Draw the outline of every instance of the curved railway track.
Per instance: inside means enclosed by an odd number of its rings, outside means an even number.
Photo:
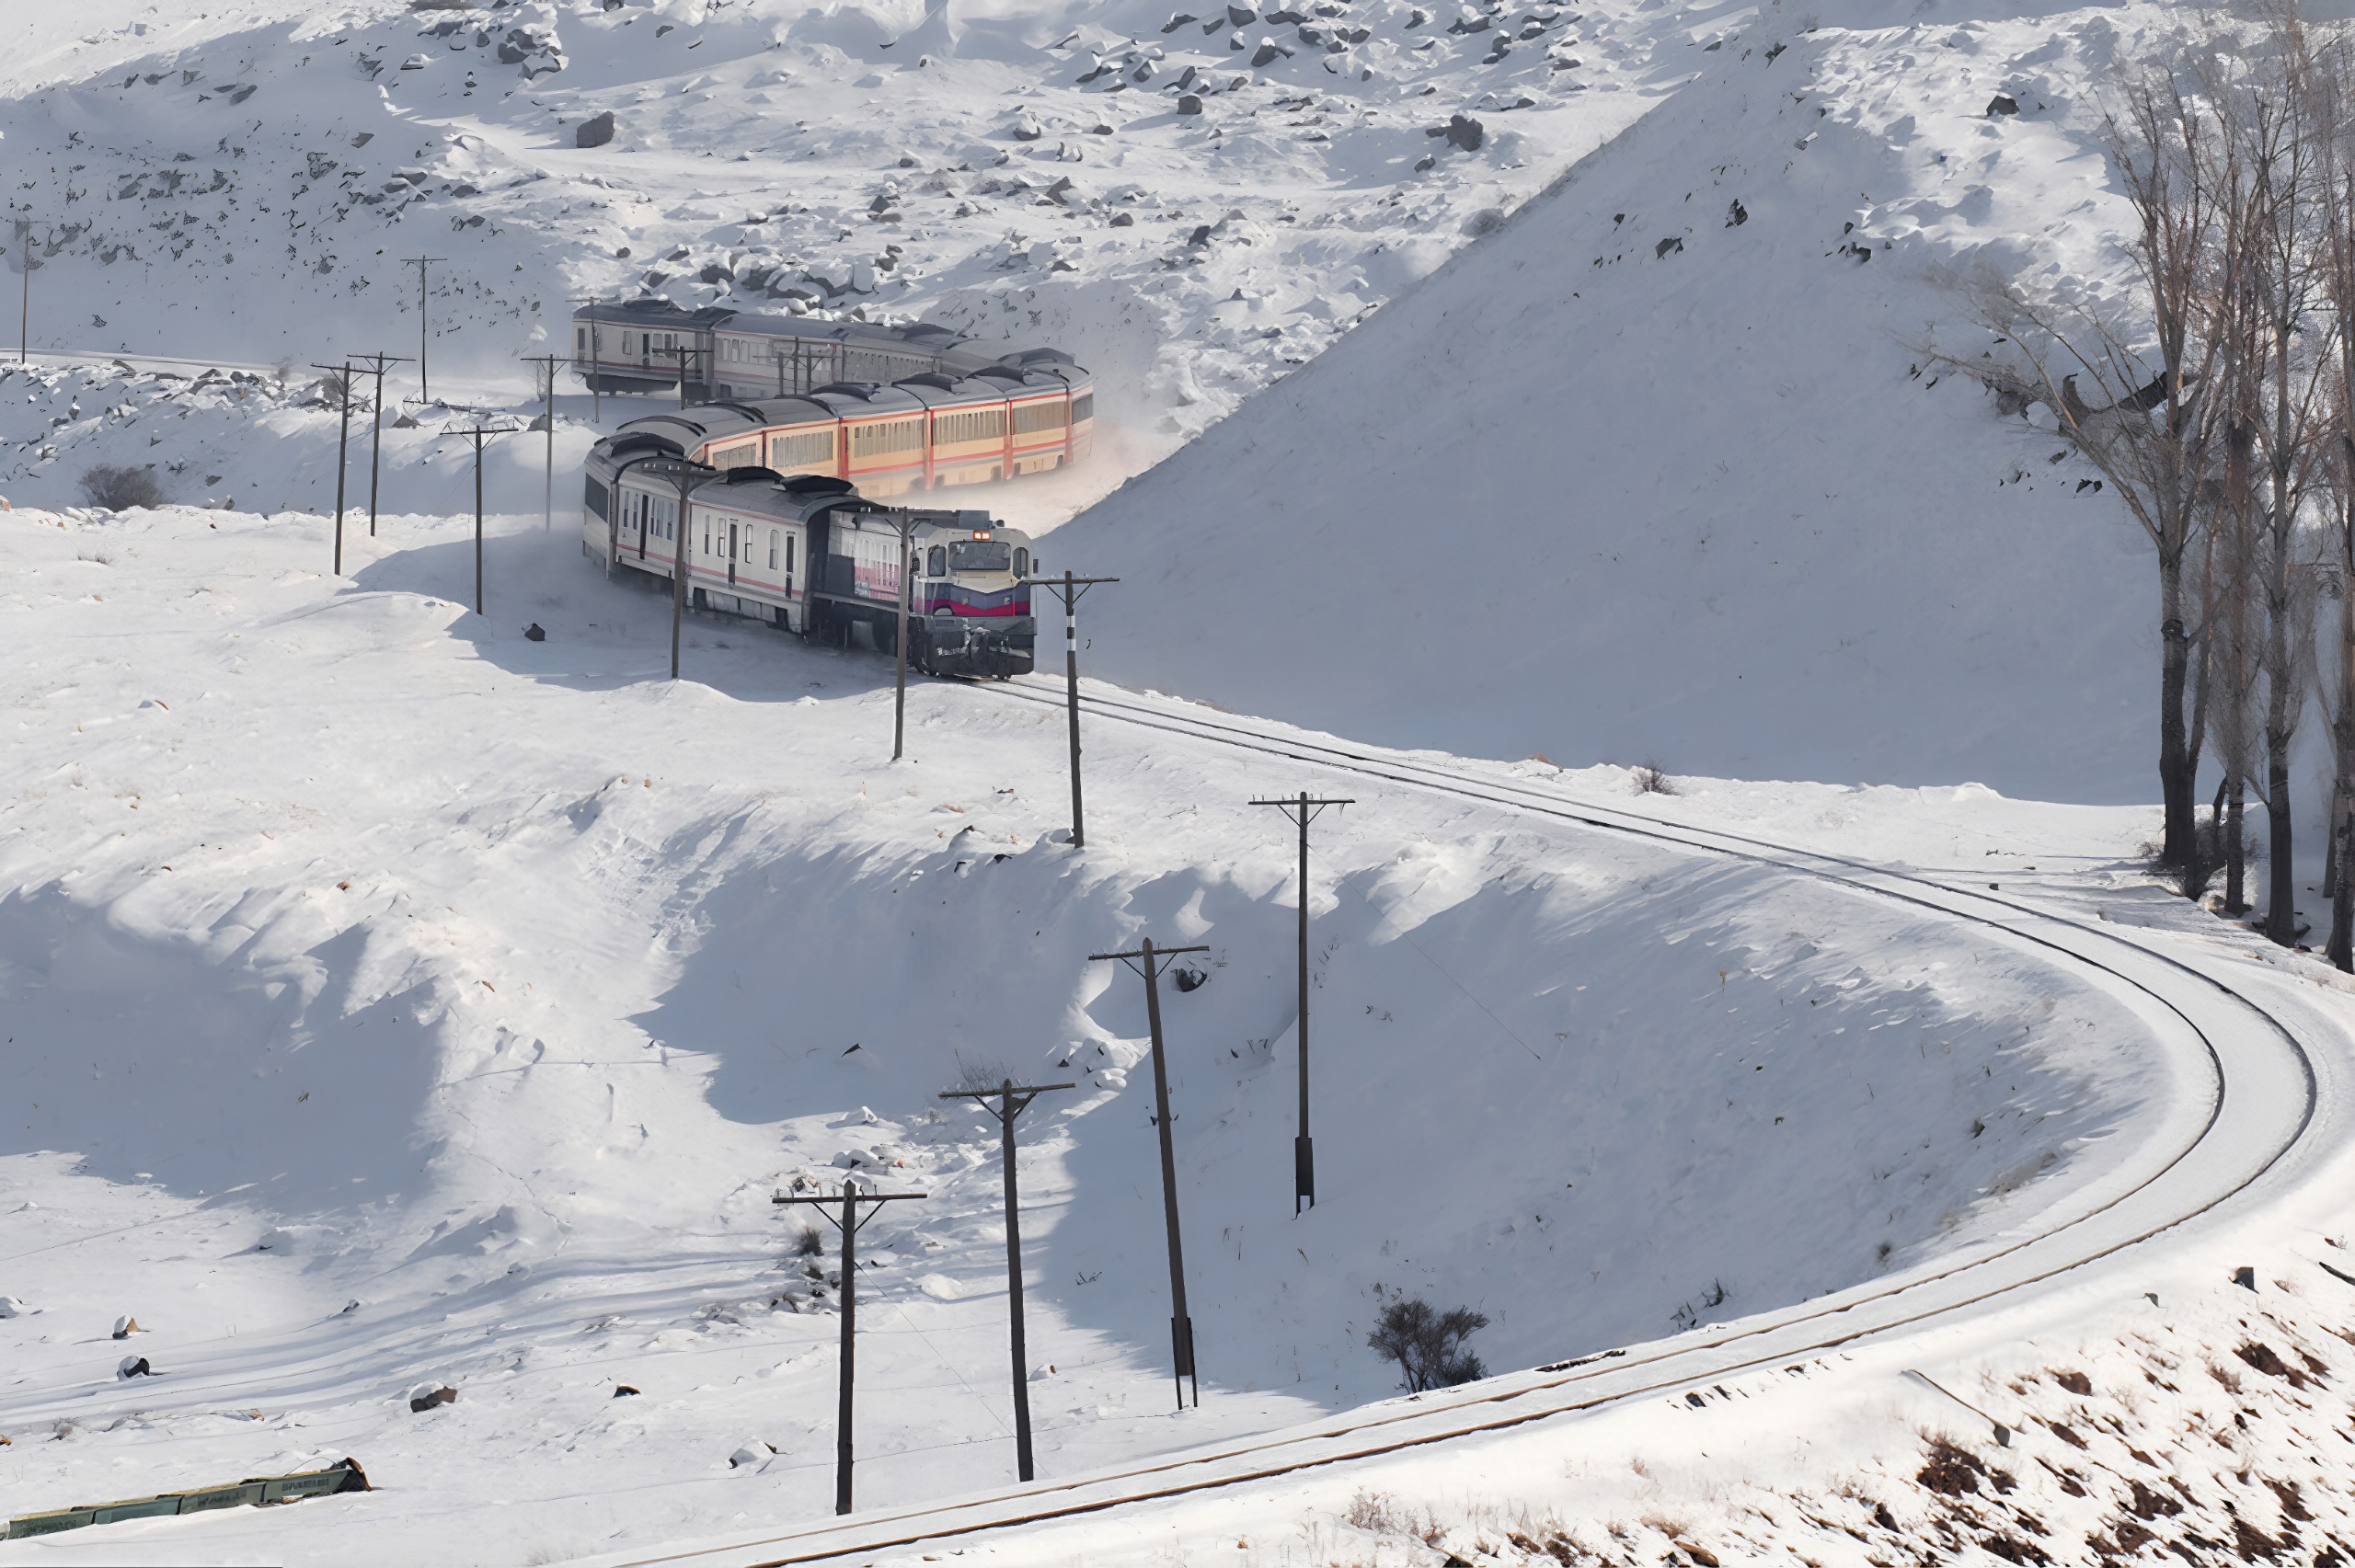
[[[2273,1173],[2304,1142],[2321,1103],[2316,1061],[2298,1029],[2215,969],[2115,925],[2094,924],[2013,898],[1750,836],[1667,822],[1530,784],[1200,715],[1188,704],[1097,693],[1082,698],[1093,716],[1590,830],[1647,840],[1829,882],[1867,898],[1973,924],[2088,979],[2124,1001],[2146,1024],[2189,1092],[2129,1162],[2039,1211],[2029,1229],[1961,1249],[1918,1269],[1674,1339],[1488,1379],[1463,1390],[1385,1402],[1291,1428],[981,1497],[911,1506],[752,1536],[599,1557],[603,1568],[684,1564],[769,1568],[930,1543],[1260,1481],[1518,1425],[1785,1365],[1866,1338],[1899,1333],[2058,1278],[2213,1212]],[[1060,685],[1038,678],[989,688],[1007,699],[1061,708]]]

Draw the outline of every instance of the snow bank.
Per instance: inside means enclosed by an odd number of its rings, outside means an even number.
[[[2134,524],[2059,440],[1994,411],[1974,383],[1925,371],[1910,344],[1957,334],[1934,269],[1987,247],[2033,265],[2112,268],[2119,206],[2096,150],[2085,82],[2143,11],[1843,30],[1769,9],[1743,24],[1692,82],[1494,232],[1301,371],[1058,533],[1055,564],[1124,579],[1097,601],[1095,672],[1372,739],[1513,758],[1529,752],[1751,778],[1988,783],[2008,794],[2085,800],[2148,799],[2155,587]],[[1998,87],[2020,95],[2016,118],[1985,113]]]

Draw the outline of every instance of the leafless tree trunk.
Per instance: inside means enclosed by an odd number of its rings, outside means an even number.
[[[2212,166],[2220,156],[2219,128],[2168,60],[2125,72],[2107,130],[2109,151],[2138,222],[2130,244],[2141,282],[2132,310],[2123,318],[1986,271],[1952,285],[1970,318],[2005,345],[2006,359],[1968,357],[1921,346],[1927,357],[1981,379],[2013,411],[2041,402],[2052,410],[2061,431],[2099,469],[2153,544],[2158,572],[2160,661],[2159,769],[2164,807],[2163,862],[2188,869],[2199,859],[2196,789],[2199,758],[2188,719],[2192,654],[2200,632],[2192,623],[2191,581],[2216,455],[2218,413],[2206,389],[2216,356],[2204,287],[2223,216],[2212,196]]]

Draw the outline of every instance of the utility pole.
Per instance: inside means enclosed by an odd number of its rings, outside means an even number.
[[[673,357],[677,367],[680,407],[683,411],[689,406],[687,389],[687,366],[689,361],[696,357],[699,352],[694,346],[673,346],[669,351]]]
[[[1068,569],[1059,580],[1052,578],[1025,578],[1026,585],[1045,587],[1062,601],[1066,612],[1066,661],[1068,725],[1072,807],[1072,841],[1074,849],[1085,846],[1077,673],[1076,603],[1089,586],[1120,581],[1117,578],[1077,578]]]
[[[1309,824],[1325,808],[1355,803],[1351,799],[1313,798],[1304,789],[1296,797],[1254,798],[1250,805],[1280,807],[1299,830],[1298,989],[1297,1024],[1299,1108],[1295,1152],[1295,1215],[1315,1204],[1313,1142],[1310,1132],[1308,1042],[1309,992]]]
[[[671,637],[671,679],[675,680],[680,676],[682,627],[687,593],[686,580],[690,568],[687,558],[692,490],[695,480],[716,476],[720,470],[682,455],[677,464],[678,504],[672,552],[673,611]]]
[[[557,367],[563,357],[549,355],[523,357],[540,367],[545,378],[546,473],[544,490],[544,532],[552,529],[553,490],[554,396],[557,381]]]
[[[335,374],[340,409],[338,482],[334,532],[333,574],[339,577],[342,575],[343,539],[350,396],[354,367],[347,361],[339,366],[315,363],[311,366]]]
[[[589,323],[590,343],[590,370],[588,378],[592,395],[592,425],[602,426],[601,386],[599,372],[600,344],[597,320],[594,312],[597,301],[595,296],[571,297],[567,303],[589,307],[591,312]],[[574,359],[578,363],[578,349],[576,346]]]
[[[407,362],[405,358],[377,352],[350,356],[351,359],[372,361],[367,367],[374,377],[372,405],[371,481],[369,505],[369,533],[372,538],[377,534],[379,466],[381,441],[383,394],[383,378],[386,366],[395,362]]]
[[[488,439],[514,431],[515,426],[502,427],[478,427],[464,429],[443,431],[445,435],[459,435],[470,438],[474,450],[476,613],[484,613],[484,523],[482,455]]]
[[[938,1098],[975,1100],[1000,1123],[1009,1278],[1010,1342],[1019,1481],[1028,1483],[1034,1476],[1019,1230],[1015,1121],[1040,1093],[1073,1088],[1071,1083],[1016,1086],[1008,1077],[995,1089],[945,1092]]]
[[[448,258],[421,256],[408,259],[404,264],[419,266],[420,306],[420,353],[418,360],[420,371],[420,403],[430,403],[430,388],[428,383],[428,309],[427,277],[430,265]]]
[[[892,761],[902,759],[910,601],[916,567],[913,556],[913,535],[918,521],[915,513],[902,509],[892,514],[900,544],[901,581],[896,601],[894,745]]]
[[[837,1226],[842,1237],[839,1295],[841,1332],[838,1397],[836,1515],[848,1515],[853,1509],[855,1345],[855,1236],[880,1205],[890,1201],[925,1198],[927,1193],[861,1194],[846,1180],[839,1198],[841,1209],[838,1219],[823,1207],[836,1200],[821,1196],[773,1196],[775,1205],[817,1205],[821,1214]],[[856,1209],[860,1202],[874,1206],[863,1217]]]
[[[17,244],[21,275],[19,364],[26,364],[29,353],[29,278],[38,264],[32,253],[32,218],[26,216],[16,220],[14,224]]]
[[[1153,1064],[1173,1310],[1171,1324],[1178,1410],[1186,1407],[1186,1384],[1192,1381],[1195,1406],[1200,1404],[1190,1319],[1187,1309],[1166,1063],[1157,986],[1158,976],[1169,961],[1181,955],[1209,951],[1205,945],[1156,949],[1148,937],[1136,951],[1090,956],[1090,961],[1122,961],[1142,976],[1144,981]]]

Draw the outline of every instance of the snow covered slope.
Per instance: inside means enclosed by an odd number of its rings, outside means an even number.
[[[972,1070],[1074,1081],[1025,1121],[1024,1181],[1041,1462],[1050,1473],[1291,1422],[1391,1390],[1362,1336],[1386,1290],[1474,1305],[1494,1320],[1475,1346],[1498,1367],[1530,1364],[1810,1296],[2005,1232],[2113,1169],[2179,1101],[2120,1002],[2006,944],[1767,871],[1385,790],[1319,829],[1320,1207],[1291,1215],[1291,845],[1247,797],[1332,780],[1109,725],[1091,734],[1090,849],[1063,848],[1060,715],[979,687],[924,682],[912,694],[913,761],[890,766],[885,665],[727,624],[689,627],[687,683],[662,681],[666,603],[600,575],[566,535],[508,521],[491,541],[489,616],[471,615],[467,524],[396,522],[330,579],[321,520],[167,510],[108,521],[9,517],[0,629],[21,676],[0,827],[0,941],[14,1090],[0,1132],[0,1292],[28,1304],[0,1328],[1,1512],[357,1455],[390,1490],[327,1506],[111,1529],[100,1557],[506,1562],[707,1533],[733,1516],[821,1516],[830,1504],[833,1333],[823,1261],[798,1256],[769,1193],[851,1172],[930,1194],[868,1233],[861,1497],[879,1504],[975,1489],[1009,1474],[994,1138],[933,1097]],[[2143,816],[2016,807],[1978,793],[1715,787],[1673,808],[1848,827],[1891,853],[2026,876],[2042,854],[2121,853]],[[1086,956],[1142,934],[1208,944],[1207,984],[1166,1001],[1202,1408],[1168,1415],[1166,1284],[1139,987]],[[109,1326],[126,1312],[158,1378],[118,1383]],[[405,1396],[426,1380],[459,1387],[459,1404],[415,1416]]]
[[[1555,3],[1438,7],[1391,0],[1174,7],[1158,0],[788,6],[777,0],[533,0],[456,13],[371,0],[348,6],[109,6],[7,18],[29,45],[0,67],[0,125],[12,174],[6,212],[32,221],[36,348],[218,358],[308,381],[308,363],[366,349],[418,353],[419,271],[404,258],[428,254],[429,349],[442,393],[523,379],[514,359],[560,340],[570,297],[661,292],[683,303],[952,324],[983,337],[1062,343],[1099,372],[1103,486],[1158,455],[1322,346],[1637,112],[1695,58],[1720,5],[1666,21],[1624,0],[1573,11]],[[69,504],[81,466],[113,456],[72,419],[42,422],[0,464],[17,498]],[[325,505],[315,487],[285,493],[269,454],[236,439],[212,470],[265,505]],[[609,112],[617,128],[603,146],[576,146],[583,123]],[[176,475],[171,498],[192,503],[211,494]],[[1459,117],[1482,130],[1440,136]]]
[[[2166,13],[2136,6],[2014,18],[1986,5],[1893,26],[1879,6],[1750,15],[1694,80],[1467,252],[1288,380],[1059,533],[1058,563],[1124,579],[1100,601],[1120,629],[1095,640],[1090,667],[1108,676],[1394,743],[1761,777],[1984,782],[2043,798],[2148,798],[2154,588],[2133,523],[2049,433],[1997,416],[1976,383],[1922,372],[1914,350],[1956,313],[1936,269],[1982,253],[2023,267],[2113,268],[2117,203],[2092,141],[2087,75]],[[1998,92],[2018,100],[2016,117],[1987,112]]]

